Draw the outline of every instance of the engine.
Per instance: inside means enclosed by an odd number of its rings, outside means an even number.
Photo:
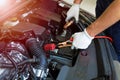
[[[1,59],[0,65],[1,63],[0,68],[1,66],[0,75],[1,76],[0,79],[3,80],[34,80],[38,78],[41,80],[47,76],[48,72],[47,64],[47,60],[46,55],[43,49],[42,50],[42,46],[40,46],[41,42],[36,39],[38,38],[34,36],[36,35],[33,30],[29,30],[30,28],[23,31],[19,29],[18,31],[15,27],[14,29],[10,28],[12,29],[1,29],[1,33],[0,48],[1,46],[0,55],[0,61]],[[22,27],[27,27],[24,23],[24,26]],[[19,26],[17,25],[18,27],[16,28],[19,28]],[[31,25],[34,27],[37,27],[35,26]],[[43,30],[44,32],[44,27]]]
[[[37,79],[42,80],[51,79],[56,79],[61,68],[64,65],[72,66],[74,64],[76,56],[76,50],[70,48],[72,47],[68,46],[70,47],[62,47],[60,48],[56,46],[57,47],[52,48],[53,46],[52,44],[56,45],[60,42],[58,38],[60,36],[55,34],[57,34],[57,29],[56,27],[54,31],[51,27],[51,26],[55,27],[53,23],[53,21],[51,21],[48,26],[51,28],[48,28],[48,29],[39,25],[31,23],[23,22],[21,22],[15,26],[10,28],[1,28],[0,37],[0,68],[1,66],[0,75],[1,75],[0,79],[3,80],[33,80]]]
[[[63,30],[63,26],[65,23],[66,10],[68,10],[69,9],[59,7],[57,2],[53,0],[16,0],[16,4],[12,6],[11,7],[8,11],[10,11],[11,12],[5,14],[1,14],[0,21],[2,26],[0,29],[0,80],[56,80],[63,65],[64,66],[65,65],[71,67],[75,64],[77,57],[78,53],[78,49],[71,48],[71,44],[70,46],[65,46],[59,47],[58,44],[62,42],[70,39],[71,35],[75,32],[82,30],[83,30],[83,28],[77,26],[83,26],[90,24],[90,20],[92,21],[95,19],[89,15],[84,12],[83,13],[86,17],[87,15],[90,19],[88,20],[81,20],[82,24],[77,24],[73,23],[70,28],[67,29],[66,36],[61,36],[62,30]],[[53,4],[52,9],[48,10],[45,8],[47,8]],[[46,1],[50,1],[48,2],[51,3],[46,6],[43,5],[47,4]],[[73,28],[74,25],[78,27]],[[84,19],[84,16],[80,16]]]

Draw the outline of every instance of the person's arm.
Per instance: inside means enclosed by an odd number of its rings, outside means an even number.
[[[79,4],[83,1],[81,0],[74,0],[74,2],[72,3]]]
[[[114,0],[111,4],[103,13],[98,19],[89,26],[88,27],[86,30],[89,35],[93,37],[106,29],[115,23],[120,20],[120,0]]]
[[[72,35],[73,39],[73,43],[72,44],[73,46],[80,49],[84,49],[88,48],[88,47],[91,43],[95,36],[109,27],[115,23],[120,20],[120,0],[114,0],[109,7],[105,10],[101,16],[97,19],[89,26],[85,29],[84,30],[83,32],[78,32]]]

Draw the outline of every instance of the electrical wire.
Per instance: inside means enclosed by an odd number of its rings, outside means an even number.
[[[14,80],[16,78],[18,71],[18,67],[16,63],[9,55],[9,54],[6,55],[7,57],[12,63],[15,67],[15,73],[16,71],[15,75],[12,80]]]
[[[95,36],[95,39],[99,39],[99,38],[103,39],[107,39],[111,42],[113,42],[112,38],[108,36]]]

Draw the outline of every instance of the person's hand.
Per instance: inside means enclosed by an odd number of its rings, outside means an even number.
[[[73,4],[71,8],[67,11],[67,16],[65,21],[68,22],[73,16],[75,19],[77,23],[79,19],[79,4]]]
[[[72,47],[74,47],[78,49],[84,49],[88,48],[88,47],[91,43],[94,37],[92,37],[87,33],[86,29],[82,32],[78,32],[72,35],[73,38]]]

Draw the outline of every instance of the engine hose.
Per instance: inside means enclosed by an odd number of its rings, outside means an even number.
[[[37,59],[39,59],[39,62],[38,62],[32,66],[37,70],[39,70],[37,71],[38,73],[40,72],[46,71],[47,68],[47,58],[46,58],[45,52],[43,51],[43,49],[40,47],[39,43],[37,41],[36,38],[30,38],[28,40],[26,40],[26,45],[28,49],[33,56],[35,56]],[[41,74],[36,74],[37,75],[37,77],[40,77]],[[38,72],[38,71],[40,71]]]
[[[31,63],[35,63],[39,61],[38,59],[29,59],[25,60],[19,63],[16,63],[16,64],[18,67],[28,63],[28,64]],[[0,68],[13,68],[15,66],[13,64],[7,63],[0,63]]]

